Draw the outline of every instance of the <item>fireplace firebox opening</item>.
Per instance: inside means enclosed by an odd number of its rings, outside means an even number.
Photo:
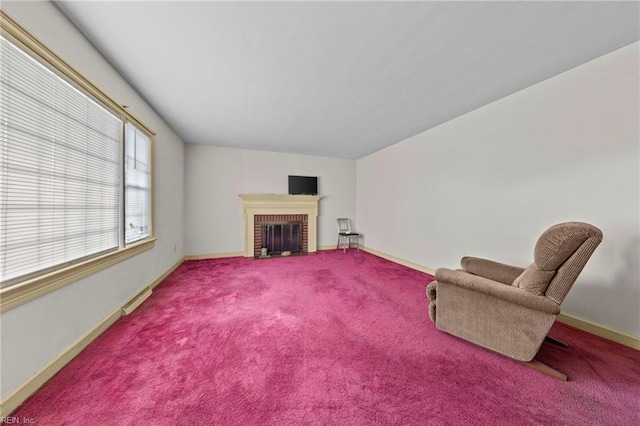
[[[267,222],[261,224],[261,238],[262,244],[260,257],[286,254],[303,253],[302,236],[302,229],[303,223],[300,221],[289,221],[287,222]]]
[[[254,258],[276,257],[286,255],[299,255],[308,253],[308,215],[304,214],[276,214],[272,215],[255,215],[254,230]]]

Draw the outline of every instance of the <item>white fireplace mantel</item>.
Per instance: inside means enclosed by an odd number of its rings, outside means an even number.
[[[239,194],[243,201],[243,208],[245,235],[244,257],[254,257],[254,227],[255,215],[276,214],[307,214],[308,238],[308,244],[307,251],[310,253],[317,251],[317,226],[318,202],[321,196],[315,195],[264,194]]]

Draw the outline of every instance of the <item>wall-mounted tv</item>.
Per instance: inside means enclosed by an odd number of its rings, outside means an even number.
[[[289,194],[317,195],[317,177],[301,176],[296,176],[288,175],[288,184]]]

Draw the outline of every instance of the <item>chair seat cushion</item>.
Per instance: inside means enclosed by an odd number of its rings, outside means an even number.
[[[535,263],[527,267],[522,274],[515,279],[512,285],[534,294],[539,295],[543,295],[552,279],[555,274],[555,271],[545,271],[539,270]]]

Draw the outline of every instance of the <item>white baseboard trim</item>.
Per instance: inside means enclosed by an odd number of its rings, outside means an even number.
[[[565,313],[560,313],[556,319],[560,322],[572,326],[581,330],[615,342],[640,351],[640,337],[630,335],[590,321]]]
[[[190,255],[186,255],[183,260],[196,260],[215,259],[219,258],[240,257],[244,257],[244,252],[229,252],[225,253],[212,253],[208,254]]]
[[[426,273],[433,276],[435,275],[435,270],[431,268],[409,261],[402,259],[380,251],[367,247],[360,248],[367,252],[391,261],[418,271]]]
[[[95,327],[75,342],[68,347],[60,354],[41,369],[35,373],[12,392],[0,403],[0,418],[7,417],[27,399],[58,372],[101,334],[105,331],[121,317],[122,307],[118,309],[106,317]]]
[[[54,359],[26,380],[0,402],[0,418],[7,417],[43,385],[57,373],[92,342],[112,325],[121,317],[124,307],[133,305],[139,297],[140,293],[132,298],[97,324],[94,328],[74,342]],[[186,259],[182,258],[160,276],[153,281],[146,289],[150,290],[154,288],[181,264]],[[145,300],[141,300],[140,304]]]

